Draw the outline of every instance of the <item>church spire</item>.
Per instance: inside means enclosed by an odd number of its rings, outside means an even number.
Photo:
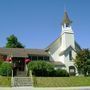
[[[67,12],[65,10],[64,15],[62,23],[63,26],[66,25],[66,27],[71,26],[69,25],[73,22],[69,19]]]

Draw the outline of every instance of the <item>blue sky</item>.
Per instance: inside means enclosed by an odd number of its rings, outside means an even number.
[[[90,48],[90,0],[0,0],[0,47],[4,47],[6,43],[6,38],[12,34],[14,34],[23,45],[25,45],[26,48],[44,48],[46,47],[58,37],[60,37],[59,36],[61,32],[61,22],[63,17],[64,11],[64,7],[66,7],[66,9],[71,20],[73,21],[72,26],[73,29],[75,34],[75,38],[82,48]]]

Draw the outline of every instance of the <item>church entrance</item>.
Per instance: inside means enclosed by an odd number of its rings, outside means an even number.
[[[16,76],[18,76],[16,75],[20,72],[24,72],[25,70],[25,58],[14,58],[13,61],[13,75]]]

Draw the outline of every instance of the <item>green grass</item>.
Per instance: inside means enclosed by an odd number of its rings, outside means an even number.
[[[9,77],[4,77],[0,76],[0,87],[10,87],[11,85],[11,78]]]
[[[90,77],[33,77],[33,85],[36,87],[72,87],[75,86],[73,87],[78,86],[90,86]]]

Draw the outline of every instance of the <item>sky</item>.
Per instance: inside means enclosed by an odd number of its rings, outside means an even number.
[[[69,18],[73,21],[72,26],[75,36],[75,39],[77,42],[81,47],[82,48],[90,48],[90,0],[0,0],[0,47],[4,47],[5,46],[7,42],[6,38],[13,34],[17,37],[20,42],[26,47],[24,48],[34,48],[41,49],[45,48],[50,44],[58,37],[60,36],[61,32],[61,24],[65,8],[68,13]]]

